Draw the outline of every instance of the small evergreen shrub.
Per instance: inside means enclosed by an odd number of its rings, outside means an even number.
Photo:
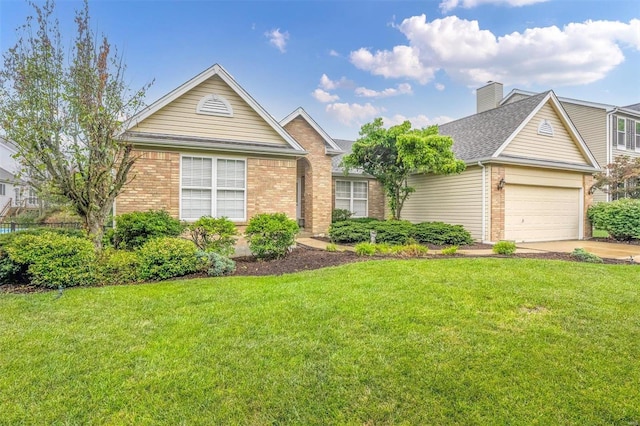
[[[376,244],[373,244],[369,242],[364,242],[355,245],[355,253],[360,256],[373,256],[377,251]]]
[[[100,284],[122,284],[135,282],[139,280],[139,276],[138,272],[140,261],[137,251],[116,250],[112,248],[108,248],[101,253],[96,266],[96,281]]]
[[[139,261],[139,268],[138,273],[141,280],[160,280],[187,275],[198,270],[197,246],[191,241],[180,238],[170,237],[161,237],[147,241],[138,251]]]
[[[96,258],[93,245],[87,238],[72,237],[53,232],[40,232],[35,234],[31,233],[26,233],[18,235],[9,243],[3,246],[4,251],[14,265],[20,265],[20,272],[26,274],[26,281],[36,286],[48,288],[68,287],[82,285],[90,285],[94,283],[94,275],[92,269],[95,263]]]
[[[593,263],[603,263],[603,260],[595,254],[589,252],[582,248],[575,248],[571,255],[580,261],[584,262]]]
[[[497,254],[512,256],[516,251],[516,247],[515,242],[511,241],[500,241],[493,245],[492,251]]]
[[[617,240],[626,241],[640,238],[640,200],[636,199],[622,199],[615,201],[606,203],[604,202],[598,203],[590,207],[588,211],[588,217],[595,228],[601,230],[608,232],[611,237]]]
[[[370,231],[372,228],[369,224],[373,221],[364,222],[352,219],[349,220],[332,223],[329,229],[329,236],[332,242],[339,243],[347,243],[370,242]]]
[[[232,274],[236,269],[236,263],[231,259],[216,252],[210,252],[200,251],[198,254],[199,261],[201,262],[201,269],[206,271],[209,276],[217,277]]]
[[[370,224],[376,232],[376,242],[381,243],[387,243],[393,245],[404,245],[408,243],[414,228],[413,224],[407,221],[393,220],[381,221],[371,222]]]
[[[444,255],[451,256],[456,254],[459,248],[458,246],[454,245],[442,249],[441,252]]]
[[[332,223],[344,221],[349,219],[352,215],[352,214],[349,210],[345,209],[334,209],[332,212]]]
[[[114,247],[120,249],[126,249],[130,250],[141,247],[149,240],[160,237],[177,237],[183,232],[184,228],[183,224],[178,220],[170,216],[168,212],[161,210],[158,211],[150,210],[146,212],[135,212],[123,214],[116,217],[116,225],[113,238]]]
[[[299,230],[299,228],[295,220],[290,219],[283,213],[276,213],[272,214],[264,213],[253,216],[250,220],[245,232],[251,252],[259,259],[275,259],[284,257],[295,242],[295,237]]]
[[[204,216],[188,226],[192,240],[200,250],[208,252],[214,252],[227,257],[233,254],[235,250],[236,237],[238,232],[234,223],[225,217],[219,218],[214,218],[210,216]]]
[[[473,240],[469,232],[460,225],[453,225],[440,222],[425,222],[414,225],[412,237],[420,243],[423,244],[446,245],[467,245],[473,243]]]

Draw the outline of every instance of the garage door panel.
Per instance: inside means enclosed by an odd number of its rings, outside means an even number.
[[[519,185],[506,185],[505,190],[505,238],[509,240],[522,241],[544,241],[570,239],[579,239],[580,211],[580,190],[575,188],[567,188]]]

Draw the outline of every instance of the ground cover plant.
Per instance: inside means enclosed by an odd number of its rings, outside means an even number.
[[[227,277],[127,286],[80,288],[37,294],[0,294],[0,411],[5,424],[379,424],[637,424],[640,420],[640,369],[636,368],[640,345],[640,298],[635,267],[521,259],[450,258],[438,260],[380,260],[276,277]]]

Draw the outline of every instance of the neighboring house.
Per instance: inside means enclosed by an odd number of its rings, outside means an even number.
[[[192,221],[206,215],[227,217],[241,227],[245,225],[251,217],[259,213],[283,212],[300,223],[306,232],[317,235],[326,233],[330,224],[333,200],[332,158],[344,152],[301,107],[279,122],[266,111],[219,65],[214,65],[158,100],[128,122],[123,137],[133,145],[138,159],[131,172],[132,179],[117,198],[114,207],[116,214],[137,210],[164,209],[181,220]],[[356,192],[349,197],[361,200],[362,192],[356,183]],[[341,196],[344,183],[337,181]],[[360,209],[361,205],[356,202],[354,208]]]
[[[518,241],[538,241],[589,238],[592,232],[585,214],[592,198],[589,190],[592,185],[592,174],[600,169],[596,160],[553,91],[549,91],[492,108],[479,108],[485,111],[439,126],[440,134],[452,136],[454,154],[467,163],[467,169],[459,175],[441,176],[417,173],[411,177],[410,184],[417,189],[407,200],[402,212],[402,218],[413,222],[438,221],[463,225],[475,239],[483,241],[513,240]],[[498,104],[503,95],[491,84],[478,90],[478,106]]]
[[[640,103],[623,107],[612,105],[568,98],[558,97],[560,102],[601,167],[613,162],[615,158],[625,155],[633,158],[640,157]],[[513,90],[503,98],[502,93],[502,86],[499,82],[489,84],[497,94],[493,99],[485,103],[485,107],[489,108],[514,102],[534,95],[536,93],[517,89]],[[597,189],[594,194],[594,202],[611,201],[611,196]]]
[[[11,210],[19,207],[26,208],[31,208],[38,207],[38,199],[33,189],[29,188],[26,184],[16,177],[20,166],[14,158],[17,152],[17,148],[13,143],[0,137],[0,218],[2,218],[13,211]]]

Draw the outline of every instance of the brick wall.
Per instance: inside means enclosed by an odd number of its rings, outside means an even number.
[[[385,217],[385,202],[386,198],[381,184],[377,180],[373,179],[369,179],[368,190],[368,203],[369,217],[383,220]]]
[[[490,241],[499,241],[504,239],[505,219],[505,190],[504,188],[500,190],[497,187],[500,180],[505,177],[505,171],[504,167],[495,166],[491,166],[491,181],[490,185],[491,191],[491,230]]]
[[[587,215],[588,208],[592,205],[593,201],[593,195],[589,191],[592,185],[594,180],[592,175],[584,175],[583,178],[584,205],[584,213],[583,222],[584,238],[587,239],[592,237],[592,225]]]
[[[324,140],[304,118],[298,117],[289,122],[285,127],[287,131],[308,153],[305,159],[300,159],[298,168],[304,176],[304,184],[303,195],[304,201],[303,214],[305,231],[317,235],[326,233],[331,222],[332,196],[331,157],[326,154]],[[295,214],[295,201],[293,206]]]
[[[143,151],[137,149],[133,154],[138,158],[129,174],[130,182],[124,186],[123,190],[116,200],[116,214],[120,214],[135,211],[158,210],[162,209],[167,210],[174,218],[179,216],[179,183],[180,157],[179,153],[173,152]]]
[[[247,213],[249,218],[259,213],[270,213],[283,212],[292,219],[296,219],[296,160],[288,159],[247,158]]]

